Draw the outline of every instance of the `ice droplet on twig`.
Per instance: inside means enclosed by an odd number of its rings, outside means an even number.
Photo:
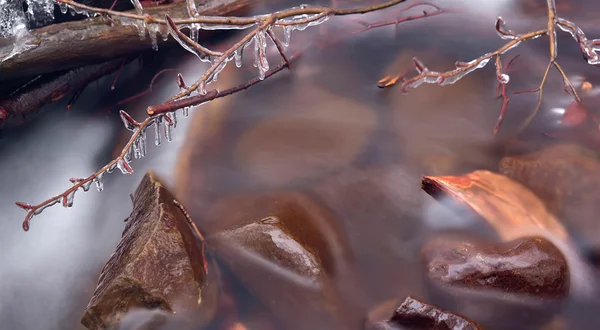
[[[122,159],[118,159],[117,162],[117,167],[121,172],[123,174],[132,174],[133,172],[133,170],[127,161],[125,161]]]
[[[63,200],[62,202],[63,206],[68,208],[73,206],[75,191],[76,193],[76,189],[74,190],[65,196],[64,195]]]
[[[507,84],[509,82],[510,78],[510,76],[506,74],[503,73],[497,76],[499,83],[503,84]]]
[[[103,172],[99,174],[98,174],[93,180],[96,185],[98,192],[101,192],[103,189],[103,180],[104,172]]]
[[[86,192],[89,191],[90,187],[91,187],[92,181],[88,181],[84,183],[81,186],[81,187],[85,193]]]
[[[134,131],[136,128],[140,126],[139,123],[134,120],[126,111],[120,109],[119,114],[121,119],[126,129],[130,131]]]
[[[45,209],[50,207],[60,202],[61,200],[61,198],[59,197],[49,203],[39,208],[33,212],[33,216],[38,215],[44,211]]]
[[[206,95],[207,93],[206,85],[206,81],[205,80],[201,80],[199,86],[199,93],[202,95]]]

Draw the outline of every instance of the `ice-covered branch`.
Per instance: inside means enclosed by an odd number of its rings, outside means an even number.
[[[16,30],[17,35],[1,38],[2,25],[0,28],[0,82],[11,79],[30,76],[71,69],[90,64],[95,64],[134,54],[160,46],[179,46],[171,37],[165,42],[162,37],[168,36],[166,25],[161,28],[156,24],[147,25],[151,31],[144,31],[144,38],[140,38],[140,33],[134,20],[116,18],[111,20],[103,15],[95,17],[91,12],[89,18],[75,21],[53,24],[37,29],[28,31],[23,24],[18,26],[23,28]],[[222,0],[209,2],[197,8],[201,15],[244,15],[258,0]],[[188,13],[184,2],[176,2],[168,5],[144,8],[145,13],[157,17],[164,18],[165,14],[169,14],[173,18],[187,17]],[[74,14],[76,10],[70,10],[66,9]]]
[[[324,23],[329,17],[365,13],[383,9],[407,1],[395,0],[372,6],[354,9],[340,9],[324,7],[299,6],[269,14],[247,17],[215,17],[198,15],[193,0],[187,0],[187,13],[191,18],[181,19],[172,19],[167,14],[163,20],[144,14],[125,14],[105,9],[98,9],[85,6],[69,0],[55,0],[62,4],[82,10],[91,11],[134,21],[141,31],[156,29],[156,25],[164,25],[168,32],[182,47],[196,55],[200,60],[212,63],[201,78],[193,84],[188,86],[179,74],[176,80],[181,92],[164,103],[147,107],[148,117],[141,122],[136,122],[125,110],[119,113],[126,128],[132,132],[131,137],[118,156],[95,173],[85,178],[71,179],[73,186],[62,193],[35,205],[19,202],[15,204],[28,211],[22,228],[28,231],[31,219],[47,208],[59,203],[66,207],[72,206],[75,193],[79,190],[87,191],[94,182],[99,190],[103,189],[102,180],[104,175],[118,169],[125,174],[134,173],[130,163],[133,159],[144,157],[146,153],[146,132],[151,126],[155,126],[154,135],[155,144],[160,145],[163,136],[167,141],[171,141],[171,131],[177,125],[177,113],[181,112],[187,117],[189,107],[195,106],[242,91],[256,84],[286,68],[290,68],[292,63],[300,57],[300,53],[288,58],[284,48],[290,43],[290,35],[293,30],[303,31],[307,27]],[[208,90],[207,85],[215,80],[228,62],[234,61],[237,67],[241,67],[244,50],[253,44],[254,66],[258,67],[259,75],[239,85],[225,90]],[[249,32],[241,37],[239,41],[223,52],[211,50],[199,44],[195,37],[199,29],[251,29]],[[279,65],[271,68],[267,59],[268,39],[274,44],[283,60]],[[283,41],[279,39],[272,30],[280,27],[283,32]],[[443,12],[435,6],[436,11],[429,14],[425,11],[420,17],[427,17]],[[397,24],[403,20],[397,19],[377,26]],[[185,28],[192,30],[189,37],[180,31]],[[409,17],[403,21],[414,19],[419,17]],[[197,94],[191,95],[195,90],[200,90]]]
[[[560,65],[556,60],[557,54],[556,27],[571,34],[578,44],[587,62],[592,65],[600,65],[600,57],[597,52],[600,48],[600,39],[588,40],[583,31],[574,23],[557,16],[555,0],[546,0],[547,14],[548,18],[546,28],[532,32],[517,34],[506,27],[504,20],[500,17],[496,20],[495,29],[501,38],[508,41],[501,47],[494,51],[483,55],[469,62],[456,62],[455,69],[444,72],[438,72],[429,70],[426,65],[416,58],[412,59],[418,75],[408,78],[400,76],[394,78],[386,77],[379,82],[379,87],[388,87],[400,82],[402,91],[406,92],[408,88],[415,88],[424,83],[444,85],[453,84],[478,69],[485,67],[491,59],[496,59],[496,74],[504,100],[498,121],[493,131],[496,135],[504,117],[509,99],[506,93],[506,85],[510,77],[502,69],[500,56],[517,47],[523,42],[544,36],[548,36],[549,42],[549,63],[538,88],[531,90],[539,93],[537,105],[530,115],[525,119],[519,130],[520,131],[528,126],[537,113],[541,105],[543,88],[546,82],[551,67],[555,67],[562,77],[566,92],[573,95],[577,102],[581,102],[581,99],[573,85]]]
[[[303,5],[267,14],[248,17],[222,16],[199,16],[193,0],[187,0],[186,5],[189,17],[176,19],[165,16],[164,19],[143,13],[139,0],[131,0],[138,9],[137,13],[126,13],[105,9],[91,7],[69,0],[55,0],[62,5],[75,8],[86,13],[105,14],[113,18],[121,18],[121,23],[134,25],[140,30],[140,36],[145,35],[146,29],[150,32],[151,36],[157,31],[164,33],[165,29],[179,42],[182,47],[194,54],[202,61],[212,63],[200,79],[168,100],[172,101],[188,96],[197,91],[201,94],[207,94],[207,85],[217,80],[219,74],[226,66],[228,62],[235,61],[236,66],[241,66],[245,49],[253,45],[254,51],[254,66],[258,68],[259,78],[264,78],[265,73],[270,69],[266,51],[268,40],[274,42],[272,29],[277,28],[283,29],[284,41],[278,47],[288,45],[292,31],[297,30],[302,31],[308,27],[318,25],[326,21],[333,16],[342,16],[367,13],[388,8],[407,1],[408,0],[392,0],[376,5],[352,9],[343,9]],[[222,53],[215,52],[197,43],[195,36],[199,30],[225,30],[228,29],[252,30],[231,47]],[[190,38],[186,37],[180,30],[190,29]],[[281,55],[285,54],[280,50]]]
[[[184,117],[188,116],[189,107],[199,105],[247,89],[263,80],[257,77],[235,87],[220,91],[212,90],[203,95],[197,95],[177,101],[149,107],[154,114],[141,122],[136,122],[126,111],[120,110],[120,117],[126,129],[133,133],[117,157],[96,172],[85,178],[71,178],[70,182],[74,185],[62,193],[36,205],[19,202],[15,204],[28,212],[22,226],[25,231],[29,230],[31,219],[47,208],[60,203],[65,207],[72,207],[75,193],[80,189],[86,193],[94,182],[98,191],[103,191],[103,179],[104,175],[118,169],[124,174],[133,174],[133,169],[130,164],[132,160],[145,157],[147,152],[146,130],[154,125],[154,141],[156,145],[161,145],[163,136],[169,143],[171,139],[171,130],[177,126],[177,110],[181,110]],[[286,68],[291,63],[300,58],[300,52],[265,73],[265,79]],[[178,82],[182,79],[178,76]]]

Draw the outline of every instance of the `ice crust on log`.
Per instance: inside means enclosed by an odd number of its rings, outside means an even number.
[[[102,270],[96,290],[86,309],[81,323],[91,330],[109,328],[118,324],[129,310],[142,308],[149,309],[158,309],[174,314],[193,317],[197,323],[207,323],[213,318],[216,311],[219,286],[217,273],[213,267],[207,274],[204,267],[205,257],[200,244],[180,209],[173,204],[174,196],[148,171],[136,191],[133,200],[133,209],[129,217],[121,239],[114,252]]]

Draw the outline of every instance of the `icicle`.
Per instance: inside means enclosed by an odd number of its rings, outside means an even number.
[[[124,155],[125,161],[130,162],[132,161],[132,157],[133,151],[131,147],[125,152],[125,157]]]
[[[231,59],[232,58],[226,58],[217,66],[211,76],[208,80],[210,83],[215,82],[218,80],[218,76],[223,70]]]
[[[198,40],[198,31],[197,24],[191,24],[189,28],[190,32],[190,39],[197,43]]]
[[[283,26],[284,39],[283,39],[282,43],[285,47],[289,47],[291,38],[291,35],[293,28],[289,26]]]
[[[140,133],[139,138],[138,136],[139,141],[140,151],[140,155],[141,157],[145,157],[147,154],[146,132],[146,131],[145,127]]]
[[[68,194],[66,195],[68,196],[63,197],[63,201],[62,202],[63,206],[68,208],[73,206],[74,198],[74,197],[76,190],[74,190]]]
[[[61,3],[58,3],[60,10],[63,15],[67,13],[69,8],[65,3],[59,2]]]
[[[235,50],[234,54],[235,62],[236,67],[239,68],[242,66],[243,46],[239,49]]]
[[[198,16],[200,16],[199,15],[195,2],[195,0],[186,0],[186,6],[189,17],[192,18]]]
[[[158,28],[157,29],[161,36],[164,42],[168,40],[169,32],[168,26],[164,24],[157,24]]]
[[[172,125],[173,128],[176,128],[177,124],[177,118],[176,111],[172,111],[174,112],[167,113],[167,115],[169,118],[170,122],[174,123]]]
[[[158,24],[148,24],[147,27],[148,33],[151,40],[152,45],[152,49],[155,51],[158,51],[157,32],[158,34]]]
[[[138,15],[142,15],[143,13],[143,7],[140,2],[139,0],[130,0],[131,2],[134,6],[136,10]]]
[[[141,40],[145,40],[146,32],[146,23],[142,20],[133,19],[125,17],[120,17],[119,20],[120,24],[126,26],[135,26],[138,31],[139,36]]]
[[[168,24],[168,28],[169,32],[178,43],[185,49],[195,55],[203,62],[207,62],[212,63],[212,57],[208,54],[203,51],[198,49],[194,45],[187,43],[189,42],[180,38],[176,30],[174,30],[178,28]],[[191,26],[190,31],[194,30]]]
[[[135,160],[141,158],[141,154],[139,142],[139,137],[134,140],[132,146]]]
[[[96,176],[93,180],[96,185],[98,192],[101,192],[103,189],[103,181],[104,172]]]
[[[167,122],[164,126],[165,126],[165,137],[168,143],[172,141],[172,128],[173,126]]]
[[[189,107],[184,107],[183,109],[183,113],[184,117],[188,117],[189,115]]]
[[[266,52],[266,48],[267,44],[264,30],[259,30],[253,38],[255,43],[254,56],[254,64],[259,70],[259,79],[262,80],[265,78],[266,73],[269,69],[269,66]]]
[[[155,145],[158,146],[161,144],[161,134],[160,129],[161,131],[162,117],[160,116],[155,119]]]

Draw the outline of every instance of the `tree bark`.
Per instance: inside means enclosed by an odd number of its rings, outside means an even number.
[[[0,82],[19,77],[30,76],[69,69],[89,64],[99,63],[140,51],[151,49],[151,40],[147,35],[142,41],[135,26],[120,25],[105,17],[97,17],[78,21],[55,24],[31,31],[36,46],[0,63]],[[243,15],[257,1],[253,0],[215,0],[202,5],[198,4],[198,10],[201,15]],[[188,16],[184,1],[167,5],[148,8],[144,11],[152,16],[163,17],[167,13],[174,18],[183,18]],[[0,39],[0,59],[7,57],[13,48],[14,38]],[[165,42],[158,36],[158,46],[175,43],[171,37]]]

